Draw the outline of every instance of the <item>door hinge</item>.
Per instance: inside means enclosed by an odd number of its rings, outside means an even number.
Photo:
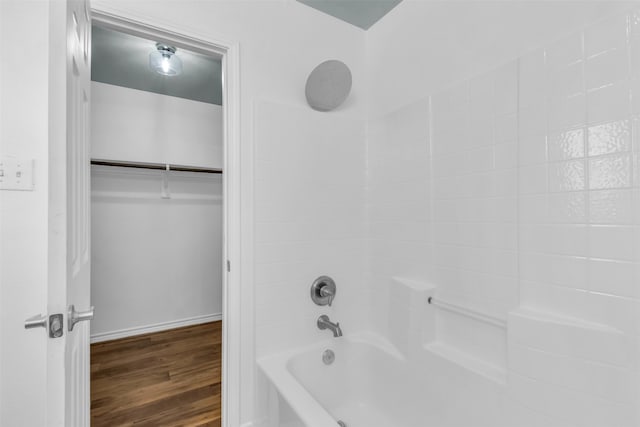
[[[227,272],[230,272],[231,270],[231,265],[229,260],[226,261],[227,268]]]

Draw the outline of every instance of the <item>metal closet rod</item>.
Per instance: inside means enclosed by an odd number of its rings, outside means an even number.
[[[155,163],[137,162],[119,161],[95,159],[91,159],[91,165],[108,166],[123,167],[144,169],[163,170],[177,171],[192,172],[218,174],[222,174],[224,170],[220,169],[191,166],[178,165]]]

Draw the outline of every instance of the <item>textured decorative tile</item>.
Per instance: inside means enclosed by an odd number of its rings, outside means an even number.
[[[549,153],[549,160],[561,160],[584,157],[585,155],[585,151],[584,128],[577,128],[579,129],[574,129],[552,134],[549,137],[548,145]]]
[[[631,155],[624,155],[610,156],[594,158],[589,160],[589,189],[623,188],[631,186]]]
[[[607,154],[629,151],[631,150],[631,132],[629,119],[588,127],[588,152],[589,156],[593,156]]]
[[[552,192],[573,191],[582,190],[585,188],[585,169],[584,160],[575,160],[571,161],[568,161],[549,164],[549,190]]]

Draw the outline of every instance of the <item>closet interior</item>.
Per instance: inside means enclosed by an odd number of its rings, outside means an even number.
[[[168,40],[150,40],[94,24],[92,41],[91,134],[91,218],[92,252],[91,295],[96,314],[91,327],[92,425],[106,425],[165,422],[172,419],[219,422],[221,383],[223,244],[223,120],[221,58],[175,46]]]

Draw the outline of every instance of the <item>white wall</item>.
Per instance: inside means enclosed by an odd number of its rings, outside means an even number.
[[[277,148],[282,143],[284,147],[296,145],[293,140],[279,141],[278,128],[292,137],[302,137],[301,145],[321,152],[325,144],[330,151],[335,144],[322,135],[333,135],[346,146],[353,144],[364,151],[363,140],[350,141],[345,136],[354,134],[353,125],[343,123],[346,118],[363,119],[365,110],[364,95],[364,32],[292,0],[238,1],[133,1],[95,0],[95,7],[143,21],[151,21],[157,26],[238,43],[240,51],[240,113],[242,162],[240,166],[244,178],[243,211],[252,212],[255,185],[255,203],[259,206],[259,200],[281,200],[289,207],[296,202],[292,195],[287,197],[278,186],[261,185],[262,175],[256,170],[257,179],[253,180],[254,162],[253,151],[269,146],[283,155],[274,159],[268,173],[279,183],[292,174],[290,168],[299,161],[315,166],[303,153]],[[242,303],[241,406],[242,423],[249,423],[261,415],[255,411],[266,399],[266,389],[257,387],[254,345],[259,338],[254,333],[254,291],[261,294],[261,305],[275,313],[286,310],[292,296],[270,291],[264,281],[254,287],[264,270],[258,267],[256,259],[254,276],[252,260],[242,273]],[[335,123],[342,133],[337,134],[324,129],[317,135],[307,133],[294,122],[315,123],[317,113],[308,109],[304,96],[304,86],[307,76],[315,66],[328,59],[341,59],[351,68],[354,82],[351,95],[340,109],[322,117],[325,127],[330,128]],[[272,255],[274,259],[283,259],[290,247],[302,252],[302,246],[287,245],[291,235],[306,227],[288,219],[277,223],[280,232],[263,235],[261,245],[273,244]],[[308,296],[308,289],[317,272],[327,272],[333,265],[328,263],[306,271],[296,283],[300,292],[298,301],[306,319],[311,319],[316,311]],[[295,177],[309,184],[308,201],[319,199],[330,213],[331,206],[344,204],[344,193],[326,194],[326,187],[311,180],[322,180],[321,175]],[[283,105],[286,111],[296,111],[294,120],[278,108],[272,122],[264,129],[270,131],[269,140],[260,136],[257,126],[263,113],[258,106],[262,101]],[[336,275],[355,279],[340,281],[340,295],[349,295],[348,289],[360,287],[355,275],[358,252],[353,255],[353,270],[342,268]],[[242,243],[247,259],[252,259],[252,246],[256,246],[255,257],[265,252],[259,250],[257,241],[260,237],[257,233],[254,238]],[[282,316],[277,314],[273,317],[260,319],[260,328],[281,326]],[[307,236],[306,247],[313,247],[313,241],[326,248],[317,234]],[[255,225],[252,220],[241,225],[248,234]],[[354,167],[353,172],[343,176],[347,179],[356,179],[358,165]],[[356,183],[343,182],[349,190],[361,184],[362,177]],[[301,322],[296,318],[290,317],[289,327]],[[283,278],[291,281],[291,277],[285,270]],[[256,232],[261,228],[256,217]],[[337,252],[344,250],[337,246]]]
[[[222,176],[218,175],[173,172],[169,174],[170,199],[162,199],[160,190],[163,172],[154,171],[142,172],[124,168],[92,167],[92,270],[91,299],[96,311],[91,330],[92,340],[104,340],[179,326],[189,323],[221,319],[222,307]]]
[[[9,43],[0,62],[0,153],[35,159],[35,188],[34,192],[0,191],[0,426],[26,425],[41,426],[46,424],[45,410],[47,337],[44,329],[24,331],[24,319],[47,311],[47,272],[48,196],[47,175],[48,151],[47,147],[48,131],[48,81],[49,5],[43,2],[1,1],[0,6],[0,39],[16,41],[19,33],[20,43]]]
[[[217,168],[222,168],[222,110],[221,106],[96,82],[91,82],[91,112],[92,116],[91,143],[91,158],[175,164]]]
[[[528,50],[545,44],[582,27],[604,15],[630,7],[635,2],[629,1],[547,1],[541,0],[517,1],[466,0],[454,1],[404,0],[367,32],[367,75],[370,100],[369,107],[372,117],[395,110],[409,103],[431,94],[454,82],[468,78],[484,71],[488,71]]]
[[[478,389],[474,399],[460,399],[459,391],[444,384],[440,390],[458,402],[472,402],[467,410],[452,411],[453,423],[460,425],[637,425],[640,376],[637,353],[639,343],[640,303],[637,287],[640,270],[640,208],[637,104],[640,49],[637,12],[629,15],[611,10],[613,17],[592,24],[584,31],[573,31],[529,52],[499,58],[491,69],[462,52],[469,69],[457,69],[447,55],[417,82],[412,71],[401,84],[385,86],[372,102],[371,111],[391,111],[370,119],[368,141],[368,280],[372,285],[372,309],[378,320],[377,327],[415,362],[440,360],[467,372],[466,386]],[[430,50],[429,28],[418,27],[429,7],[404,2],[370,32],[369,66],[380,65],[380,74],[401,72],[434,57],[427,55],[409,58],[398,70],[384,65],[389,59],[382,47],[410,37],[416,50]],[[393,277],[405,277],[434,286],[436,298],[478,310],[505,322],[505,328],[417,303],[404,297],[408,288]],[[507,43],[516,48],[523,39],[514,31],[513,39],[490,46],[498,50]],[[489,408],[473,420],[463,417],[481,407]],[[484,38],[488,33],[477,27],[465,30]],[[386,32],[382,46],[375,45],[378,30]],[[572,19],[577,19],[593,6],[575,3],[583,10]],[[447,87],[441,87],[447,68],[451,73]],[[397,322],[402,313],[415,322]],[[509,21],[508,7],[500,17]]]
[[[170,172],[167,176],[169,198],[162,198],[165,172],[100,166],[93,166],[92,171],[92,266],[91,297],[97,313],[91,327],[92,341],[111,339],[220,318],[222,310],[222,188],[223,176],[198,173]],[[215,167],[222,168],[222,106],[215,105],[105,84],[92,82],[92,111],[91,150],[93,158]]]

